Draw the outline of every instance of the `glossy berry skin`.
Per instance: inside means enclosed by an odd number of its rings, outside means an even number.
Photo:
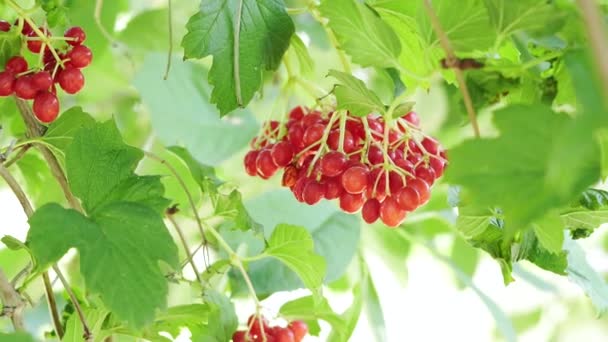
[[[251,150],[245,155],[244,162],[245,169],[248,175],[252,176],[256,176],[257,175],[257,171],[256,160],[259,153],[259,151],[255,150]]]
[[[29,100],[34,99],[38,90],[33,86],[32,81],[32,76],[28,75],[20,77],[16,79],[14,87],[15,93],[18,97],[22,99]]]
[[[380,203],[377,199],[373,198],[368,200],[367,200],[363,206],[362,211],[362,216],[365,222],[369,224],[376,222],[380,215],[380,208],[381,204]]]
[[[341,181],[345,191],[351,194],[359,194],[365,191],[368,185],[369,179],[369,172],[365,167],[361,166],[353,166],[344,171],[341,177]]]
[[[235,342],[246,342],[247,340],[247,332],[245,331],[236,331],[232,336],[232,341]]]
[[[290,111],[289,115],[289,119],[292,120],[300,120],[304,117],[305,113],[305,111],[303,107],[301,106],[297,106]]]
[[[341,184],[339,177],[335,177],[337,178],[328,178],[324,180],[326,186],[325,193],[325,198],[329,200],[331,200],[336,199],[340,197],[344,191],[344,190]]]
[[[416,209],[420,204],[420,196],[415,188],[409,186],[402,189],[395,194],[395,198],[401,209],[408,211],[412,211]]]
[[[364,204],[365,200],[364,196],[361,194],[353,194],[346,192],[341,195],[339,200],[340,208],[344,211],[350,213],[354,213],[361,209]]]
[[[282,141],[274,145],[271,152],[274,161],[279,167],[284,167],[291,163],[294,155],[294,151],[291,143],[286,141]]]
[[[346,168],[347,162],[347,158],[343,153],[335,151],[331,151],[322,157],[320,163],[321,171],[324,176],[330,177],[334,177],[340,175]]]
[[[306,130],[303,137],[304,144],[305,146],[309,146],[315,143],[321,139],[323,135],[325,128],[324,124],[316,123],[306,129]]]
[[[3,20],[0,20],[0,31],[4,32],[8,32],[10,30],[11,26],[12,25],[8,22]]]
[[[275,342],[295,342],[296,340],[294,334],[290,329],[286,328],[281,328],[276,330],[275,330],[273,335]]]
[[[3,72],[0,72],[0,96],[8,96],[12,94],[13,94],[14,90],[15,78],[13,73],[5,71],[1,71]]]
[[[301,341],[308,333],[308,327],[306,323],[302,321],[298,320],[289,323],[288,328],[294,333],[294,337],[296,341]]]
[[[53,84],[53,80],[50,73],[46,71],[41,71],[32,75],[32,77],[31,81],[33,86],[38,90],[48,90]]]
[[[402,117],[411,124],[416,127],[419,127],[420,123],[420,120],[416,112],[410,112],[404,116]]]
[[[30,51],[37,54],[41,52],[43,43],[41,40],[28,40],[27,42],[27,46]],[[33,38],[39,38],[37,34],[32,30],[32,31],[27,34],[28,37]],[[43,32],[46,36],[50,36],[50,34],[47,29],[41,28],[40,27],[40,31]]]
[[[84,86],[84,77],[82,73],[79,69],[73,68],[69,68],[61,71],[57,77],[58,82],[60,86],[66,93],[70,94],[74,94],[80,91]]]
[[[312,181],[307,183],[303,190],[302,197],[305,203],[310,204],[308,205],[313,205],[317,203],[325,197],[325,191],[326,193],[325,185],[317,182],[318,181]]]
[[[90,49],[84,45],[80,45],[74,47],[67,55],[73,67],[78,68],[83,68],[89,66],[92,61],[93,55]]]
[[[41,92],[36,95],[33,104],[33,110],[35,115],[41,122],[45,123],[49,123],[55,120],[59,113],[59,102],[56,95],[50,92]]]
[[[27,62],[23,57],[19,56],[16,56],[12,57],[7,61],[5,66],[5,70],[11,72],[15,74],[19,74],[24,72],[28,70],[28,66]]]
[[[380,210],[380,217],[384,224],[390,227],[397,227],[402,223],[406,216],[406,211],[400,208],[396,200],[392,197],[387,197],[381,205]]]
[[[417,178],[425,181],[429,185],[433,184],[436,177],[435,178],[435,173],[433,169],[429,167],[423,166],[419,166],[415,171],[415,173]]]
[[[294,166],[290,165],[285,168],[282,179],[282,186],[287,187],[293,187],[297,181],[298,177],[298,171]]]
[[[258,175],[264,179],[268,179],[274,175],[278,169],[278,165],[275,164],[269,149],[262,149],[259,153],[256,159],[256,166]]]
[[[415,179],[408,181],[407,186],[411,187],[417,191],[420,197],[420,201],[419,203],[420,205],[424,204],[429,200],[430,196],[430,188],[429,184],[424,181],[420,179]]]
[[[75,26],[77,27],[72,27],[65,31],[64,36],[64,37],[69,38],[74,38],[74,40],[68,40],[67,43],[72,46],[77,46],[82,44],[86,39],[86,35],[84,31],[81,27]]]

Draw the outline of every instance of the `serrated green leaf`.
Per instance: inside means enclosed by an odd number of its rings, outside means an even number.
[[[105,320],[110,312],[104,309],[83,308],[83,312],[87,323],[94,338],[94,342],[99,342],[105,340],[100,334]],[[82,323],[77,313],[72,313],[72,314],[67,321],[65,328],[65,333],[61,341],[64,342],[82,342],[84,333]]]
[[[139,202],[152,207],[160,212],[166,207],[169,201],[163,198],[164,190],[159,177],[134,175],[134,170],[143,156],[143,152],[124,143],[120,134],[113,121],[103,122],[81,128],[74,136],[73,143],[68,146],[66,153],[66,168],[68,180],[73,193],[80,198],[86,211],[92,215],[103,206],[114,201],[124,201]]]
[[[567,229],[571,230],[574,237],[579,236],[587,237],[603,223],[608,222],[608,192],[596,189],[589,189],[583,193],[579,202],[567,208],[562,209],[560,213],[563,223]]]
[[[542,247],[551,253],[558,254],[562,251],[564,240],[564,225],[558,214],[550,214],[540,220],[535,221],[532,225],[532,227],[537,238]]]
[[[335,33],[342,48],[349,54],[354,62],[362,66],[391,67],[398,65],[398,60],[401,50],[399,40],[395,32],[372,11],[365,6],[354,0],[323,0],[319,8],[323,17],[329,19],[328,25]]]
[[[33,337],[26,333],[21,332],[11,333],[9,334],[0,332],[0,340],[3,342],[33,342],[35,341]]]
[[[315,300],[312,296],[305,296],[286,303],[280,308],[279,312],[284,318],[293,320],[297,319],[305,321],[308,325],[310,334],[317,336],[320,330],[317,320],[322,320],[330,324],[333,330],[340,332],[346,328],[346,324],[342,318],[333,311],[327,300],[323,298],[320,302]]]
[[[201,58],[213,55],[213,64],[209,73],[209,81],[214,87],[211,97],[211,102],[217,104],[221,114],[224,115],[239,107],[245,107],[262,85],[262,70],[275,70],[279,65],[282,57],[289,45],[290,39],[295,30],[293,22],[287,14],[282,0],[215,0],[201,2],[199,12],[190,18],[187,24],[188,33],[184,37],[182,42],[185,58]]]
[[[21,47],[21,35],[13,28],[10,32],[0,32],[0,65],[4,66],[9,59],[14,56],[18,55]]]
[[[207,289],[203,297],[204,302],[209,305],[211,309],[207,327],[209,336],[215,338],[215,341],[228,341],[234,332],[238,327],[238,318],[235,312],[234,306],[228,297],[218,292]]]
[[[383,115],[386,113],[385,106],[376,94],[365,86],[366,85],[362,81],[351,75],[335,70],[330,70],[328,76],[336,78],[341,83],[336,85],[334,91],[338,104],[338,109],[344,109],[349,110],[354,116],[364,117],[371,113],[377,113]]]
[[[167,332],[173,336],[178,336],[183,328],[188,328],[192,334],[193,341],[200,337],[200,332],[207,323],[209,319],[209,314],[211,310],[208,304],[200,304],[195,304],[182,305],[171,307],[164,313],[160,314],[150,328],[146,329],[145,334],[146,339],[154,341],[172,341],[170,339],[160,336],[158,332]]]
[[[81,107],[72,107],[61,114],[57,120],[56,120],[49,126],[42,139],[60,150],[65,151],[72,141],[75,135],[79,129],[92,125],[95,121],[89,114],[83,111]]]
[[[303,75],[307,75],[313,72],[315,66],[314,61],[311,56],[305,44],[297,34],[293,34],[291,38],[290,45],[288,52],[294,54],[298,61],[300,69],[300,73]]]
[[[37,262],[37,266],[40,270],[57,261],[72,247],[77,247],[81,257],[80,267],[87,287],[91,292],[99,293],[105,305],[130,326],[140,327],[152,320],[156,310],[165,308],[168,289],[167,282],[159,267],[160,260],[175,268],[178,264],[177,248],[166,228],[160,215],[148,207],[133,202],[114,202],[99,209],[90,219],[73,210],[63,208],[56,204],[49,204],[39,208],[29,220],[30,226],[27,239],[27,244]]]
[[[494,215],[489,208],[482,208],[470,205],[468,206],[459,206],[459,214],[456,221],[456,229],[466,238],[471,239],[483,233],[489,226]]]
[[[326,271],[326,264],[324,259],[320,256],[314,253],[314,243],[311,235],[305,228],[286,224],[281,224],[276,227],[268,241],[268,246],[264,252],[265,255],[278,259],[298,275],[306,286],[316,295],[320,294],[321,288]]]
[[[604,280],[587,262],[584,250],[573,240],[567,239],[565,243],[565,248],[568,253],[568,262],[567,271],[569,280],[580,286],[590,299],[596,308],[599,317],[608,311],[608,286]]]

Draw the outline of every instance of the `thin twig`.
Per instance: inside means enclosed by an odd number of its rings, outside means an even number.
[[[172,1],[168,0],[168,32],[169,36],[168,39],[169,43],[168,56],[166,68],[164,77],[162,79],[167,80],[169,76],[169,73],[171,68],[173,49],[173,39],[172,16]]]
[[[0,267],[0,297],[3,303],[2,314],[10,318],[12,322],[13,326],[16,331],[25,331],[25,328],[23,316],[23,312],[25,304],[20,295],[11,284],[2,269]]]
[[[188,244],[183,231],[171,213],[167,212],[167,217],[174,227],[180,239],[186,254],[189,262],[195,274],[197,279],[203,287],[204,283],[200,275],[200,273],[194,261],[193,255],[190,251]]]
[[[591,0],[578,0],[579,6],[584,18],[584,22],[594,55],[596,66],[599,73],[604,90],[604,94],[608,94],[608,63],[606,60],[606,56],[608,56],[608,38],[606,34],[606,27],[604,23],[604,17],[602,16],[602,12],[595,1]],[[604,96],[604,100],[607,100],[608,96]]]
[[[55,271],[70,299],[82,323],[84,333],[83,338],[84,336],[85,341],[93,341],[93,335],[89,328],[83,311],[75,295],[66,279],[56,264],[52,266],[54,271]]]
[[[43,272],[42,277],[45,291],[45,295],[48,305],[56,335],[61,339],[64,335],[64,331],[56,300],[54,294],[52,287],[52,283],[48,274],[48,272]]]
[[[440,43],[446,54],[446,64],[451,67],[457,65],[458,61],[453,48],[446,33],[442,28],[441,24],[433,8],[430,0],[424,0],[424,4],[432,26],[438,37]],[[453,68],[460,90],[462,93],[467,112],[472,125],[475,136],[479,139],[480,133],[476,113],[472,101],[465,79],[463,71],[456,67]]]
[[[102,34],[110,43],[115,44],[114,38],[113,37],[106,29],[103,25],[101,21],[101,13],[103,6],[103,0],[96,0],[94,12],[94,19],[96,24],[98,28],[101,32]]]
[[[25,154],[32,146],[31,144],[27,144],[20,147],[16,155],[10,159],[9,159],[4,162],[4,167],[8,168],[21,159]]]

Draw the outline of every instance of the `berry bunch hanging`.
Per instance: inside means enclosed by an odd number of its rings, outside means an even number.
[[[285,327],[276,326],[270,327],[268,321],[263,317],[258,317],[253,315],[248,318],[247,330],[240,330],[235,332],[232,337],[232,342],[252,342],[256,341],[279,342],[299,342],[308,334],[308,326],[302,321],[292,321]],[[260,325],[260,321],[262,322],[262,326]]]
[[[5,21],[0,21],[0,31],[8,32],[12,29],[19,30],[30,52],[38,56],[38,65],[33,67],[28,66],[26,59],[21,55],[11,57],[6,63],[0,74],[0,96],[8,96],[13,95],[25,100],[33,100],[33,110],[36,117],[43,123],[50,123],[59,115],[60,106],[56,90],[56,84],[68,94],[77,94],[84,86],[85,80],[81,69],[86,67],[92,62],[92,51],[82,43],[87,39],[83,28],[77,27],[68,28],[63,37],[51,37],[50,31],[44,27],[34,28],[27,21],[20,19],[13,25]]]
[[[388,226],[395,227],[403,222],[407,214],[427,202],[430,196],[430,188],[437,178],[441,177],[447,162],[444,150],[436,140],[425,135],[419,128],[419,118],[415,112],[410,112],[392,121],[388,126],[382,117],[371,114],[366,117],[356,117],[345,111],[331,111],[327,113],[297,107],[290,111],[287,123],[282,124],[277,121],[270,121],[265,124],[261,135],[252,141],[252,148],[244,158],[245,170],[250,175],[268,179],[283,167],[282,185],[290,188],[298,201],[313,205],[324,199],[337,199],[342,210],[349,213],[361,212],[363,219],[371,224],[379,219]]]

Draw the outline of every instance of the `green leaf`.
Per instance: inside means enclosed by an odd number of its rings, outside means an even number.
[[[338,109],[344,109],[349,110],[354,116],[364,117],[371,113],[378,113],[384,115],[386,111],[385,106],[376,94],[365,86],[363,82],[355,77],[346,73],[334,70],[330,70],[328,75],[337,79],[341,83],[336,85],[334,91],[338,104]]]
[[[192,152],[195,159],[207,165],[216,166],[244,148],[256,134],[257,128],[257,123],[250,111],[240,110],[223,119],[219,118],[219,112],[209,101],[209,95],[211,88],[204,79],[192,75],[204,75],[208,72],[203,66],[190,62],[174,63],[171,70],[171,75],[167,80],[163,80],[161,73],[166,64],[166,54],[154,53],[147,55],[141,68],[135,77],[133,83],[140,94],[143,102],[149,110],[152,127],[160,140],[165,146],[180,145]]]
[[[235,312],[234,306],[228,297],[218,292],[208,289],[203,297],[204,302],[209,305],[211,309],[208,322],[208,335],[213,337],[217,341],[228,341],[234,332],[238,327],[238,318]]]
[[[89,214],[93,214],[106,204],[118,201],[138,202],[152,207],[161,213],[169,201],[163,198],[164,190],[159,177],[153,176],[138,176],[134,174],[134,170],[143,156],[143,152],[124,143],[120,134],[113,121],[104,122],[82,128],[74,136],[73,143],[69,145],[66,154],[66,167],[69,184],[75,195],[81,199],[84,207]]]
[[[574,238],[581,237],[587,237],[597,228],[602,224],[608,221],[608,192],[596,189],[589,189],[582,194],[580,201],[567,208],[562,209],[560,213],[563,223],[567,229],[571,230]]]
[[[303,75],[307,75],[311,74],[314,70],[314,61],[309,53],[308,49],[304,43],[297,34],[291,36],[290,46],[287,53],[295,55],[298,61],[300,69],[300,73]]]
[[[4,66],[9,59],[14,56],[18,55],[21,47],[21,37],[20,33],[16,31],[16,28],[12,28],[12,30],[8,32],[0,32],[0,65]]]
[[[42,269],[58,260],[72,247],[76,247],[80,253],[80,267],[87,287],[91,292],[99,293],[105,305],[121,319],[133,327],[140,327],[153,320],[156,309],[166,308],[167,282],[159,266],[160,260],[175,268],[179,264],[176,247],[159,214],[148,207],[141,204],[129,202],[114,202],[99,209],[92,217],[88,218],[73,210],[63,208],[56,204],[49,204],[39,208],[29,220],[30,226],[27,239],[27,244],[37,262],[38,269]]]
[[[78,130],[84,127],[91,126],[95,121],[89,114],[83,111],[81,107],[72,107],[60,115],[59,118],[50,125],[42,138],[45,141],[54,146],[58,149],[65,152],[67,148],[71,143]]]
[[[280,308],[279,313],[286,319],[290,320],[299,319],[305,321],[309,328],[310,334],[317,336],[320,330],[317,320],[322,320],[330,324],[333,330],[340,332],[346,330],[346,323],[340,316],[335,313],[325,298],[318,302],[311,296],[305,296],[286,303]]]
[[[465,240],[458,236],[456,236],[453,243],[450,258],[454,263],[458,267],[468,276],[472,278],[474,275],[480,260],[480,256],[477,249],[474,248],[465,241]],[[458,287],[462,289],[466,285],[459,280],[461,279],[457,279],[458,283]]]
[[[534,232],[542,246],[550,253],[559,254],[562,250],[564,242],[564,225],[558,214],[549,214],[544,218],[533,223],[532,225]]]
[[[239,107],[245,107],[262,85],[262,70],[275,70],[279,65],[282,57],[289,45],[290,39],[295,30],[293,22],[287,14],[282,0],[215,0],[211,1],[202,1],[199,11],[189,19],[187,25],[188,33],[183,37],[184,58],[201,58],[213,55],[213,64],[209,73],[209,83],[214,86],[210,102],[217,104],[221,114],[224,115]]]
[[[320,294],[326,271],[326,264],[324,259],[320,256],[314,253],[314,243],[311,235],[305,228],[286,224],[281,224],[276,227],[268,241],[268,246],[264,252],[265,255],[278,259],[292,270],[297,273],[305,285],[316,295]]]
[[[323,0],[319,8],[323,17],[329,19],[328,25],[335,33],[342,48],[349,54],[354,62],[362,66],[395,67],[401,51],[399,40],[395,32],[372,11],[367,7],[354,0]]]
[[[26,333],[18,332],[9,334],[0,332],[0,340],[4,342],[33,342],[35,341],[33,337]]]
[[[200,304],[196,304],[182,305],[171,307],[164,313],[159,314],[155,321],[145,332],[145,338],[152,340],[172,341],[170,339],[159,336],[159,332],[167,332],[173,336],[178,336],[184,327],[188,328],[192,334],[193,340],[197,340],[201,332],[209,319],[210,307],[208,304]]]
[[[456,229],[466,238],[471,239],[483,233],[491,223],[492,219],[494,215],[489,208],[484,208],[471,205],[459,206],[459,214],[456,221]]]
[[[8,249],[15,251],[23,249],[27,249],[27,246],[22,242],[16,238],[12,236],[8,235],[4,235],[0,240]]]
[[[329,341],[344,342],[348,342],[351,338],[359,320],[364,302],[364,295],[363,293],[366,283],[362,284],[358,284],[349,292],[352,292],[353,300],[351,306],[341,315],[343,320],[345,323],[345,328],[342,330],[333,329],[327,340]],[[369,278],[366,275],[365,278]]]
[[[96,341],[98,341],[104,322],[109,314],[109,311],[103,309],[83,308],[86,321],[89,326],[90,330]],[[84,332],[82,324],[77,313],[72,313],[67,321],[65,328],[65,333],[61,341],[64,342],[81,342],[83,339]]]
[[[555,169],[549,167],[553,146],[561,137],[556,134],[568,121],[567,115],[553,113],[549,108],[539,105],[513,105],[495,112],[494,123],[501,133],[498,138],[469,140],[450,150],[450,165],[445,176],[446,180],[453,184],[458,184],[469,190],[473,201],[487,207],[497,206],[503,209],[505,217],[511,223],[508,228],[514,231],[544,216],[549,210],[568,203],[584,189],[565,190],[558,184],[547,185]],[[566,174],[570,177],[590,179],[594,177],[592,172],[580,174]],[[566,172],[567,164],[559,167]]]
[[[584,250],[573,240],[567,239],[565,244],[565,248],[568,252],[568,264],[567,271],[569,280],[580,286],[590,299],[596,308],[599,316],[605,314],[608,310],[608,286],[604,280],[587,262]]]

